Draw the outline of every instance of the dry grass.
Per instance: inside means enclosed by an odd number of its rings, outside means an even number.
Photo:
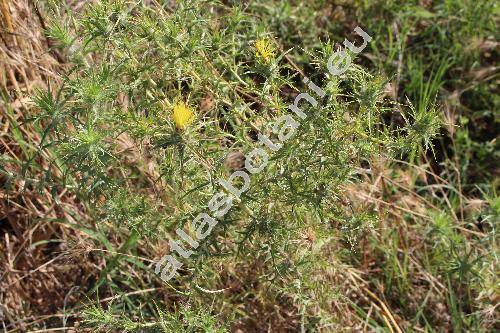
[[[94,268],[85,257],[85,247],[79,243],[83,236],[57,222],[58,218],[75,222],[75,216],[84,219],[85,213],[73,195],[56,187],[38,185],[38,180],[44,177],[44,171],[50,169],[55,176],[61,173],[50,163],[51,157],[47,153],[36,154],[41,138],[39,131],[27,122],[34,112],[29,96],[37,88],[45,88],[48,81],[56,85],[55,73],[63,68],[62,57],[50,49],[50,41],[46,39],[43,33],[44,22],[35,1],[24,0],[14,1],[0,0],[2,27],[0,33],[0,86],[3,98],[0,102],[0,152],[4,155],[1,167],[5,170],[0,176],[0,258],[0,319],[19,324],[18,328],[23,329],[23,318],[44,314],[53,314],[75,302],[74,286],[85,285]],[[23,164],[34,156],[38,168],[29,168],[29,178],[33,181],[27,182],[21,179]],[[68,251],[67,243],[76,244],[75,249]]]

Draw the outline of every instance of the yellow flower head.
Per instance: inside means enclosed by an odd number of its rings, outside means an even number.
[[[274,56],[275,55],[274,48],[272,44],[269,40],[265,39],[260,39],[255,42],[256,54],[259,57],[266,63],[270,61]]]
[[[182,130],[186,128],[194,119],[194,114],[184,102],[179,102],[181,103],[176,103],[173,108],[173,119],[175,124],[178,129]]]

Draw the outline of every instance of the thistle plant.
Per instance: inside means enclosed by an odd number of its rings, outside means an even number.
[[[301,312],[303,323],[311,328],[328,323],[328,298],[337,292],[320,278],[306,273],[328,271],[333,264],[324,254],[335,250],[333,240],[340,238],[355,251],[356,239],[369,229],[374,221],[373,215],[345,202],[345,186],[360,181],[359,169],[378,159],[408,154],[415,145],[427,145],[438,130],[439,119],[436,113],[416,114],[410,106],[397,106],[384,98],[383,87],[386,79],[369,73],[361,66],[354,64],[341,76],[328,75],[328,59],[334,50],[332,42],[320,42],[321,47],[307,52],[310,63],[296,62],[270,28],[262,25],[252,13],[255,7],[241,8],[214,1],[184,1],[147,4],[143,2],[105,0],[86,5],[84,11],[73,18],[69,29],[52,28],[51,37],[60,40],[58,45],[71,48],[67,55],[72,67],[64,76],[64,82],[57,92],[48,91],[37,99],[39,122],[58,125],[48,129],[43,145],[56,148],[58,158],[52,162],[64,170],[69,184],[77,184],[73,190],[84,204],[97,209],[93,230],[104,238],[117,237],[125,244],[123,251],[131,251],[136,259],[127,261],[119,256],[109,258],[105,273],[113,272],[112,282],[102,273],[99,284],[101,292],[117,291],[138,284],[138,278],[116,268],[129,265],[148,274],[148,281],[160,285],[169,296],[167,303],[176,317],[175,295],[186,297],[200,309],[208,303],[205,292],[219,289],[239,265],[259,265],[251,282],[267,284],[271,294],[292,300]],[[211,197],[222,189],[216,180],[228,178],[232,171],[225,162],[229,152],[248,152],[259,144],[258,132],[277,142],[280,135],[288,137],[279,150],[272,153],[264,171],[252,176],[248,191],[234,202],[234,207],[200,243],[169,285],[165,285],[153,272],[153,263],[140,259],[142,253],[156,253],[152,262],[173,251],[165,246],[179,228],[186,230],[186,235],[195,235],[189,221],[205,210]],[[299,66],[303,66],[309,80],[321,87],[327,95],[316,106],[306,103],[300,104],[307,116],[293,134],[276,131],[297,94],[308,89]],[[88,312],[88,323],[95,327],[110,326],[123,331],[140,331],[154,328],[119,317],[120,310],[136,311],[138,317],[155,317],[160,324],[162,315],[152,310],[121,304],[110,313],[98,308]],[[407,123],[393,128],[384,121],[384,115],[402,112]],[[239,314],[214,299],[214,304],[229,317]],[[186,312],[176,319],[196,315]],[[193,331],[201,329],[189,321]],[[295,45],[294,55],[303,45]]]

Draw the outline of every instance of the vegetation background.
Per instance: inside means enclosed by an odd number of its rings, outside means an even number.
[[[500,330],[498,262],[499,180],[498,2],[492,0],[346,1],[212,1],[106,0],[102,1],[0,0],[0,332],[492,332]],[[305,74],[329,93],[279,152],[260,175],[253,176],[250,190],[185,262],[177,277],[165,284],[154,272],[155,262],[169,252],[168,239],[205,207],[210,196],[221,188],[214,181],[241,167],[244,154],[256,145],[258,131],[272,136],[271,124],[305,87],[301,79]],[[374,38],[346,74],[338,78],[327,75],[326,60],[344,39],[360,41],[352,32],[358,24]],[[181,126],[173,117],[174,107],[187,108],[195,116]]]

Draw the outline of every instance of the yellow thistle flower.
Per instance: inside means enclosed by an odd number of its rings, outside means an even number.
[[[259,57],[266,63],[270,61],[274,56],[275,55],[274,48],[272,44],[269,40],[265,39],[260,39],[255,42],[256,54]]]
[[[176,103],[173,108],[173,119],[176,126],[179,130],[182,130],[186,128],[194,119],[194,114],[190,109],[184,102],[179,102],[181,103]]]

